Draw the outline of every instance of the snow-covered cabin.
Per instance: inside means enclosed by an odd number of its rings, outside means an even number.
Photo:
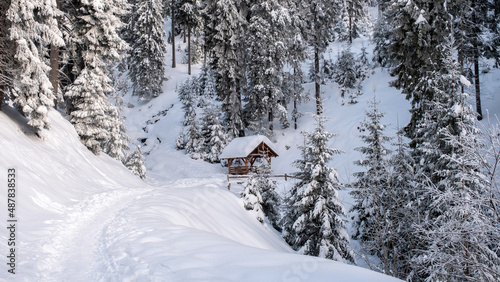
[[[224,149],[219,158],[222,160],[227,160],[229,174],[236,174],[240,175],[247,174],[251,171],[255,171],[255,165],[257,160],[265,160],[270,167],[271,163],[271,158],[279,156],[278,155],[273,143],[266,137],[262,135],[255,135],[253,136],[241,137],[233,139]]]

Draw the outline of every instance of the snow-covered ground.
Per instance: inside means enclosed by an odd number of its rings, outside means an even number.
[[[286,245],[274,230],[261,224],[244,209],[239,198],[226,189],[225,175],[208,165],[172,153],[164,163],[173,163],[170,167],[183,167],[189,176],[165,168],[162,175],[157,169],[150,182],[144,182],[132,174],[119,163],[105,155],[95,156],[81,144],[74,129],[57,111],[50,111],[52,127],[43,141],[30,134],[25,119],[7,106],[0,114],[0,147],[2,151],[0,181],[7,184],[7,168],[15,168],[17,181],[16,198],[15,275],[7,272],[7,249],[8,229],[0,233],[4,261],[0,277],[4,281],[332,281],[392,281],[390,277],[359,267],[296,254]],[[5,223],[7,220],[7,196],[4,190],[0,195],[0,206]]]

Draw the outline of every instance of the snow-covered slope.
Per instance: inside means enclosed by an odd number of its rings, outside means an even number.
[[[4,258],[0,279],[8,281],[332,281],[392,281],[390,277],[361,268],[327,260],[294,254],[273,230],[261,224],[245,211],[239,198],[226,189],[225,177],[210,165],[194,161],[172,152],[168,160],[172,167],[184,167],[194,177],[188,177],[165,170],[169,180],[162,180],[160,172],[156,174],[156,182],[145,183],[130,173],[118,162],[104,155],[94,156],[80,142],[72,126],[56,111],[50,111],[52,127],[43,141],[31,135],[25,120],[12,109],[6,106],[0,114],[1,183],[7,183],[7,168],[16,168],[16,197],[15,274],[8,273],[6,265],[8,230],[0,232],[1,248]],[[7,218],[7,194],[4,188],[0,195],[0,207],[5,225]]]

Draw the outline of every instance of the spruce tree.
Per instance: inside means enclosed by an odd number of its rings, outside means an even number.
[[[111,106],[107,114],[110,116],[112,122],[109,127],[110,138],[107,144],[104,145],[103,150],[109,156],[120,161],[124,159],[125,155],[125,151],[129,149],[128,143],[130,139],[126,134],[126,128],[124,125],[125,118],[121,115],[119,106]]]
[[[273,121],[275,117],[286,120],[287,113],[281,102],[285,99],[281,86],[282,72],[285,62],[286,49],[284,44],[286,32],[280,32],[286,30],[290,23],[288,11],[276,1],[264,0],[253,1],[250,7],[250,17],[248,31],[248,69],[247,74],[250,85],[248,91],[247,102],[244,109],[244,113],[247,118],[246,120],[257,133],[271,136],[273,129]]]
[[[340,261],[354,261],[353,253],[349,244],[349,238],[345,230],[345,219],[346,211],[338,199],[338,191],[343,188],[337,179],[337,172],[327,165],[334,154],[340,154],[339,150],[329,148],[326,143],[334,135],[326,132],[324,125],[326,118],[316,115],[317,125],[314,132],[304,133],[306,138],[305,145],[300,147],[302,151],[302,159],[295,161],[295,166],[301,170],[296,175],[300,180],[292,189],[287,199],[288,210],[285,212],[283,236],[287,243],[302,254],[322,257]]]
[[[15,44],[15,52],[14,59],[18,69],[15,78],[15,83],[19,89],[15,94],[14,102],[21,110],[23,115],[30,118],[29,125],[32,126],[38,135],[43,128],[49,129],[48,110],[54,106],[54,97],[53,88],[48,76],[50,68],[46,63],[45,58],[48,54],[47,45],[64,46],[62,35],[57,25],[56,17],[60,15],[55,0],[46,1],[22,0],[11,0],[8,10],[6,11],[7,19],[10,23],[9,37]]]
[[[203,146],[199,148],[202,149],[203,159],[212,163],[220,162],[219,156],[227,144],[227,135],[224,130],[220,121],[219,115],[220,111],[219,108],[209,104],[204,109],[202,117],[201,132],[203,139]]]
[[[433,100],[427,102],[428,110],[424,113],[422,122],[417,125],[418,142],[414,152],[420,166],[417,172],[416,199],[420,202],[418,218],[426,220],[415,222],[419,250],[413,258],[414,265],[413,276],[434,280],[469,280],[494,281],[498,280],[498,271],[494,270],[500,261],[498,255],[498,245],[498,235],[492,235],[495,228],[491,220],[491,207],[484,199],[489,190],[484,177],[480,171],[481,165],[472,153],[477,133],[474,123],[474,113],[466,103],[464,95],[459,92],[459,75],[458,68],[451,55],[451,43],[443,49],[443,65],[447,70],[440,69],[423,78],[421,88],[434,88],[436,94]]]
[[[353,39],[358,38],[367,27],[370,23],[369,15],[366,4],[367,5],[366,1],[360,0],[346,0],[342,2],[341,9],[341,13],[342,17],[335,28],[340,40],[350,42],[348,43],[352,45]]]
[[[242,14],[240,5],[245,4],[229,0],[218,0],[214,1],[206,1],[204,11],[204,16],[206,20],[205,31],[205,49],[210,50],[211,64],[216,73],[216,82],[218,98],[222,103],[222,111],[224,114],[224,124],[227,125],[229,135],[232,137],[243,136],[244,132],[242,114],[241,96],[243,84],[243,56],[242,58],[244,27],[246,21]]]
[[[201,133],[200,129],[196,120],[194,120],[189,127],[187,131],[185,149],[187,154],[190,154],[193,159],[198,159],[203,158],[203,157],[205,153],[205,146],[204,139]]]
[[[358,103],[354,96],[356,96],[355,89],[360,82],[360,74],[358,69],[358,65],[354,56],[352,52],[349,47],[341,52],[335,65],[334,70],[333,77],[334,81],[338,83],[341,89],[341,95],[343,98],[347,94],[350,98],[349,103]]]
[[[308,3],[307,8],[302,10],[301,11],[307,24],[306,31],[306,39],[313,48],[314,50],[314,75],[316,107],[316,112],[319,116],[323,111],[320,86],[321,82],[320,71],[320,56],[326,49],[329,43],[333,41],[334,37],[334,27],[338,19],[337,15],[340,9],[339,1],[313,0]]]
[[[179,99],[182,104],[182,108],[184,112],[184,117],[183,126],[187,126],[191,125],[196,118],[196,110],[198,101],[197,92],[198,92],[197,83],[198,83],[196,79],[192,79],[190,78],[185,81],[178,89],[178,95]]]
[[[146,168],[144,164],[144,158],[142,155],[141,151],[141,147],[138,145],[133,153],[124,160],[124,165],[131,171],[142,179],[146,179]]]
[[[380,122],[384,115],[377,108],[378,103],[374,94],[374,100],[369,104],[370,108],[366,113],[367,120],[361,123],[359,127],[360,132],[367,132],[359,136],[366,145],[354,149],[362,153],[364,159],[354,162],[359,166],[364,167],[366,170],[354,174],[356,181],[352,183],[353,189],[351,193],[356,202],[350,211],[357,211],[357,217],[353,225],[356,229],[356,233],[355,237],[360,239],[371,252],[379,251],[382,244],[382,240],[387,234],[382,233],[386,224],[385,215],[386,205],[386,201],[383,197],[389,185],[388,164],[387,156],[390,152],[385,145],[390,139],[389,137],[384,135],[385,126]]]
[[[78,0],[73,0],[67,8],[70,13],[74,29],[69,39],[73,47],[74,74],[75,79],[68,87],[66,95],[69,101],[70,120],[75,127],[83,143],[93,152],[97,155],[108,143],[111,137],[110,133],[116,126],[116,119],[109,115],[114,106],[108,100],[108,96],[117,90],[113,88],[108,67],[122,58],[129,45],[119,37],[119,30],[123,24],[119,17],[124,14],[127,7],[126,2],[107,0],[101,3]]]
[[[243,184],[244,188],[245,188],[242,194],[243,201],[245,209],[251,211],[255,217],[259,222],[264,223],[265,217],[262,206],[263,201],[259,186],[259,182],[255,175],[251,175],[248,180],[248,181]]]
[[[203,105],[207,104],[211,101],[214,101],[217,97],[215,74],[214,70],[211,68],[210,64],[204,63],[202,65],[201,71],[198,77],[198,87],[200,99],[200,103],[199,104]]]
[[[307,42],[304,37],[305,35],[306,23],[304,19],[301,15],[301,12],[305,3],[301,1],[294,0],[285,2],[289,11],[295,11],[295,13],[290,13],[290,23],[286,32],[287,59],[287,63],[291,65],[291,71],[287,74],[286,72],[283,81],[284,86],[283,91],[284,95],[287,102],[293,101],[293,109],[291,113],[291,118],[294,123],[294,129],[298,128],[297,120],[303,115],[298,110],[298,105],[302,103],[307,99],[302,85],[304,77],[304,74],[302,70],[302,64],[305,60],[307,56]]]
[[[388,174],[388,184],[381,197],[384,201],[383,219],[384,224],[381,234],[382,243],[377,246],[370,245],[372,249],[376,250],[383,264],[381,268],[386,274],[406,280],[411,269],[411,259],[415,252],[414,247],[416,245],[414,233],[414,228],[412,220],[417,213],[416,211],[417,205],[407,205],[410,203],[409,199],[416,199],[415,186],[415,164],[402,130],[398,129],[398,138],[394,155],[390,158]]]
[[[280,197],[275,190],[276,186],[274,182],[269,179],[270,171],[270,167],[265,165],[259,165],[256,174],[252,174],[244,185],[245,189],[242,194],[244,205],[247,210],[253,210],[256,217],[261,223],[264,223],[264,216],[268,219],[269,223],[276,229],[280,231],[279,221],[280,219],[279,209],[281,200]]]
[[[372,40],[375,45],[373,52],[373,60],[378,66],[391,68],[396,66],[396,62],[394,56],[396,54],[390,51],[390,42],[395,41],[391,38],[394,36],[393,31],[394,22],[395,14],[398,10],[390,8],[392,9],[384,9],[384,11],[379,13],[379,16],[374,28],[373,33],[373,38]]]
[[[0,53],[0,111],[4,101],[9,100],[11,97],[13,89],[13,82],[15,75],[16,70],[15,65],[15,58],[14,60],[15,52],[15,41],[12,40],[9,35],[9,31],[11,24],[7,17],[7,11],[10,6],[11,0],[7,0],[0,3],[0,50],[3,50]]]
[[[162,93],[162,85],[164,80],[166,44],[165,43],[165,33],[163,29],[164,21],[162,12],[164,7],[161,0],[147,0],[145,1],[139,1],[133,6],[132,15],[128,24],[131,34],[129,43],[131,47],[129,65],[129,76],[132,82],[133,94],[138,96],[143,99],[149,99],[157,97]]]

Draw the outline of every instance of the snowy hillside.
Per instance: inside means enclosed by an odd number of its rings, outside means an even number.
[[[327,260],[294,254],[274,231],[258,222],[244,209],[240,200],[225,188],[224,174],[216,174],[214,168],[173,154],[168,157],[172,164],[198,173],[188,178],[164,168],[165,180],[157,183],[145,183],[130,173],[118,162],[105,155],[95,156],[81,144],[72,126],[56,111],[49,112],[52,128],[44,141],[32,136],[26,126],[26,120],[6,106],[0,114],[0,144],[2,151],[0,166],[5,170],[0,181],[6,183],[6,169],[15,167],[17,184],[15,217],[17,218],[15,238],[16,255],[15,276],[5,270],[1,272],[0,279],[8,281],[245,281],[364,281],[392,281],[390,277],[364,269]],[[1,232],[2,251],[7,254],[7,232]],[[7,200],[4,192],[0,208],[5,211]]]

